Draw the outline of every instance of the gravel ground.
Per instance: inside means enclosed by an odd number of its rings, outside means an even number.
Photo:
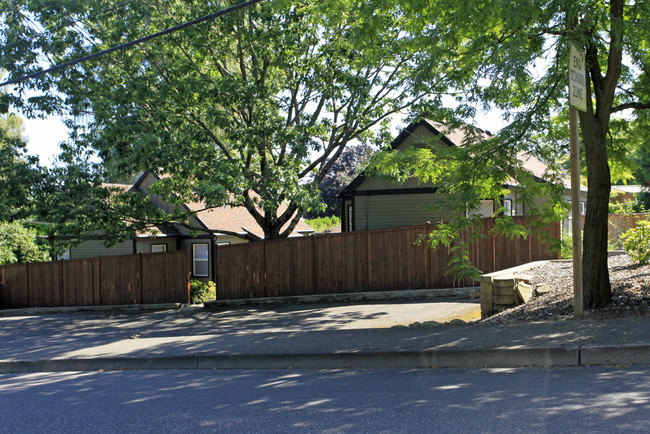
[[[531,275],[533,288],[537,288],[545,284],[552,288],[550,293],[531,299],[528,303],[506,309],[480,322],[492,322],[533,321],[553,319],[562,320],[572,318],[573,314],[573,288],[572,261],[553,262],[525,271],[526,274]],[[585,309],[585,318],[607,318],[650,314],[650,265],[640,266],[634,263],[628,254],[609,256],[608,263],[612,293],[612,301],[608,306],[598,309]]]

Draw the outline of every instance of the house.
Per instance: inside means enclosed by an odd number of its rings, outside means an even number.
[[[213,246],[243,243],[248,241],[233,234],[245,235],[249,233],[263,239],[263,231],[254,219],[244,207],[226,206],[208,209],[201,203],[188,203],[183,206],[188,210],[197,212],[190,220],[191,227],[200,229],[193,234],[191,230],[181,225],[159,225],[144,233],[138,233],[134,239],[106,247],[101,237],[83,242],[68,249],[59,259],[73,259],[103,256],[110,256],[183,250],[190,250],[192,275],[203,280],[212,280],[215,274],[214,263]],[[133,185],[107,184],[103,186],[144,194],[157,206],[167,212],[173,211],[173,206],[163,201],[159,196],[149,192],[149,187],[161,178],[150,171],[145,171]],[[309,236],[313,231],[302,219],[296,226],[289,237]]]
[[[338,196],[341,206],[341,223],[343,232],[413,225],[446,220],[450,217],[445,211],[432,209],[429,205],[440,199],[436,185],[431,183],[422,183],[415,179],[410,179],[401,184],[384,179],[374,178],[361,174],[350,183]],[[391,144],[391,149],[403,149],[420,146],[432,140],[437,140],[441,146],[463,146],[467,139],[468,129],[460,128],[453,129],[444,124],[425,119],[411,124],[398,135]],[[506,186],[510,192],[502,197],[502,204],[496,204],[491,200],[483,200],[480,205],[479,214],[487,218],[503,206],[509,215],[525,215],[528,211],[524,203],[517,200],[519,186],[512,182]],[[537,179],[542,180],[548,169],[547,165],[534,156],[520,151],[517,155],[520,165]],[[471,130],[481,141],[492,137],[490,133],[476,128]],[[571,197],[570,180],[564,180],[564,199],[569,202]],[[586,206],[586,187],[581,187],[581,206],[583,213]]]

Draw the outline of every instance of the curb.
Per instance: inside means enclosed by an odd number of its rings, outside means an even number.
[[[370,292],[346,293],[337,294],[271,297],[245,299],[219,300],[208,301],[204,302],[204,309],[217,309],[227,307],[252,306],[293,304],[310,304],[335,302],[368,301],[409,300],[423,300],[434,299],[443,297],[472,296],[478,296],[480,292],[480,287],[458,287],[460,288],[437,289],[423,289],[396,291]]]
[[[453,349],[445,348],[423,351],[407,351],[313,354],[208,355],[157,357],[119,357],[41,360],[10,360],[0,361],[0,374],[38,372],[123,370],[184,370],[207,369],[392,369],[443,368],[503,368],[535,366],[539,367],[558,366],[580,366],[579,347],[558,347],[471,349]]]
[[[580,364],[585,366],[596,365],[613,365],[624,364],[629,365],[642,365],[646,364],[650,365],[650,344],[629,344],[624,346],[606,345],[584,345],[580,351]]]
[[[36,315],[56,313],[100,312],[110,312],[114,311],[125,312],[151,311],[156,310],[176,310],[188,305],[181,303],[165,303],[161,304],[124,305],[88,306],[74,306],[52,307],[38,307],[0,310],[0,316],[13,316]]]

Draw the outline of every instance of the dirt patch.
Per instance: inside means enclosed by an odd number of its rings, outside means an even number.
[[[571,261],[549,262],[549,263],[526,271],[532,278],[533,289],[545,284],[550,286],[551,290],[548,294],[534,298],[525,304],[503,310],[479,322],[494,322],[535,321],[552,319],[565,320],[573,317],[573,267]],[[585,317],[594,319],[645,315],[650,313],[650,265],[640,266],[634,263],[628,254],[609,256],[608,265],[612,290],[612,301],[608,306],[598,309],[585,309]]]

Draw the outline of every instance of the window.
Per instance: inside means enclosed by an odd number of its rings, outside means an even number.
[[[71,258],[71,251],[70,247],[66,247],[64,251],[58,254],[57,255],[57,260],[70,260]]]
[[[507,216],[512,216],[512,200],[510,199],[505,199],[504,202],[504,215]]]
[[[585,215],[586,211],[586,202],[582,201],[580,203],[580,213],[581,215]]]
[[[197,243],[192,245],[193,276],[198,277],[209,277],[209,245],[206,243]]]
[[[154,244],[150,245],[150,252],[153,253],[166,252],[167,250],[167,244],[165,243],[161,243],[163,244]]]

